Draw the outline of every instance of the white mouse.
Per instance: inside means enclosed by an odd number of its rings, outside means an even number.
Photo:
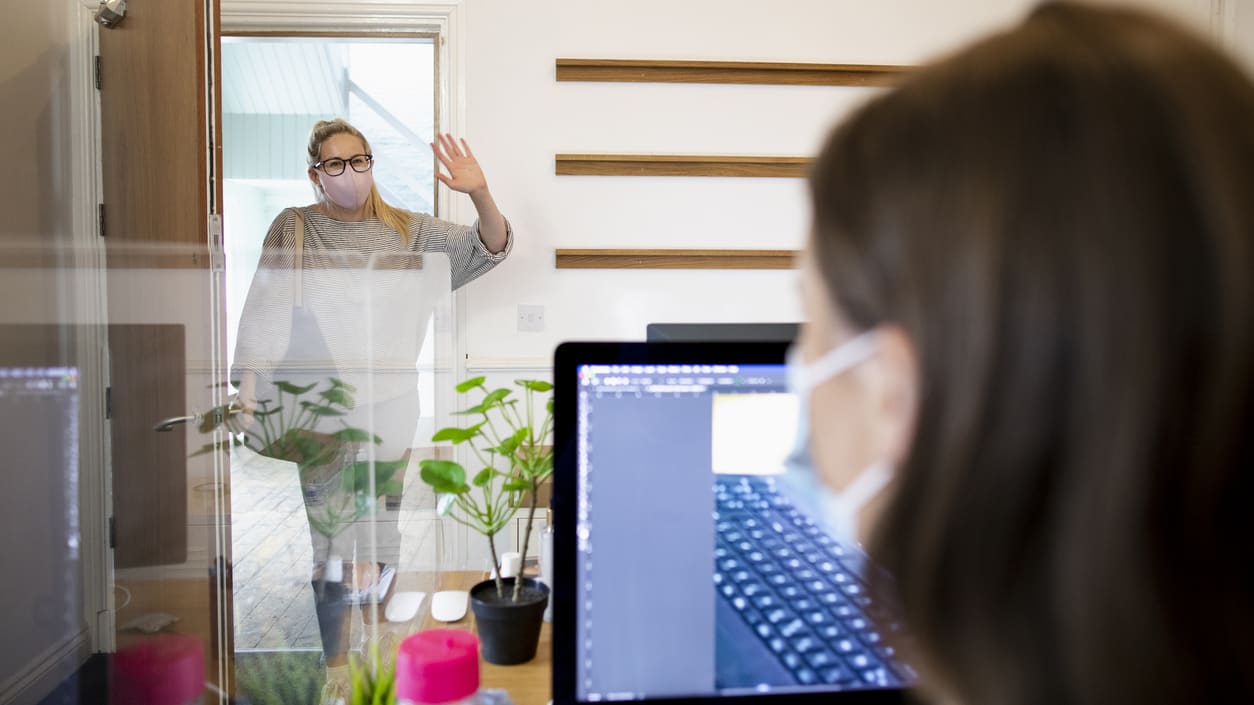
[[[463,618],[466,611],[468,599],[468,592],[457,590],[447,590],[434,593],[431,606],[431,614],[434,619],[445,622],[454,622]]]
[[[426,595],[422,592],[403,591],[392,594],[385,611],[385,618],[391,622],[407,622],[413,619],[416,615],[420,606]]]

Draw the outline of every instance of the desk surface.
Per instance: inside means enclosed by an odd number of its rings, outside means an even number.
[[[536,655],[532,661],[514,666],[500,666],[481,661],[481,686],[485,688],[500,688],[507,691],[514,705],[547,705],[551,699],[551,623],[543,623]],[[475,630],[474,616],[468,604],[466,615],[461,621],[450,623],[437,622],[431,618],[429,612],[431,596],[429,594],[420,612],[424,617],[404,626],[408,633],[422,629],[434,627]],[[468,590],[486,577],[480,572],[446,572],[440,574],[437,589],[451,589]],[[396,589],[429,591],[433,580],[432,576],[402,575],[398,580]]]

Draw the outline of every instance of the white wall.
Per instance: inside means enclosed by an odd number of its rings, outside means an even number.
[[[554,176],[556,153],[603,152],[812,155],[832,124],[876,89],[846,88],[556,82],[553,62],[557,57],[741,60],[916,64],[1016,19],[1034,3],[1024,0],[964,0],[939,3],[921,0],[791,0],[774,4],[741,0],[639,0],[632,2],[466,0],[466,133],[484,167],[498,201],[518,232],[514,255],[496,271],[467,288],[467,349],[470,368],[488,371],[505,364],[542,371],[558,342],[570,339],[640,339],[647,321],[786,321],[800,317],[792,272],[642,271],[555,270],[553,249],[590,247],[709,248],[793,248],[803,244],[808,216],[804,184],[795,179],[588,177]],[[1148,3],[1209,27],[1212,0],[1154,0]],[[544,305],[547,329],[541,333],[517,332],[516,304]]]
[[[556,58],[697,59],[917,64],[1020,18],[1034,0],[784,0],[769,3],[744,0],[636,0],[628,3],[599,0],[429,0],[433,4],[458,6],[460,74],[453,76],[453,118],[478,155],[499,204],[515,226],[518,239],[512,256],[499,268],[467,287],[462,297],[467,372],[488,374],[492,385],[508,385],[517,377],[549,377],[552,351],[560,341],[575,339],[642,339],[648,321],[792,321],[800,318],[794,273],[785,271],[725,271],[555,270],[556,248],[797,248],[803,244],[809,212],[802,180],[554,176],[554,154],[588,152],[812,155],[833,123],[876,90],[859,88],[636,84],[559,83],[555,79]],[[1254,0],[1141,0],[1209,31],[1219,4]],[[327,3],[289,0],[229,0],[223,8],[290,7],[294,23],[327,11]],[[547,330],[537,333],[517,331],[517,304],[543,305]],[[467,221],[474,215],[466,197],[454,194],[453,218]],[[390,5],[369,0],[345,0],[369,17]],[[474,565],[477,540],[463,558]]]

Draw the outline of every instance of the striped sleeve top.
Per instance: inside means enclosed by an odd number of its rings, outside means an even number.
[[[261,259],[246,298],[238,330],[233,377],[248,369],[264,378],[294,358],[326,358],[319,365],[351,378],[353,370],[387,368],[413,371],[432,303],[421,300],[433,284],[445,291],[462,287],[504,261],[512,249],[515,236],[507,219],[507,245],[501,253],[490,253],[479,238],[478,221],[469,227],[410,212],[409,243],[377,219],[358,222],[335,221],[309,206],[300,209],[304,223],[301,276],[294,276],[295,214],[287,208],[274,219],[266,236]],[[442,253],[448,255],[450,282],[444,283],[391,271],[399,261],[420,262],[422,253]],[[317,341],[299,340],[301,328],[314,328]]]

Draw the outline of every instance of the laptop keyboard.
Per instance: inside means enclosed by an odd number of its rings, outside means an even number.
[[[885,643],[885,632],[899,633],[902,627],[872,602],[861,576],[862,555],[839,545],[774,489],[773,479],[722,475],[715,480],[716,509],[715,590],[726,600],[800,684],[837,686],[843,688],[893,687],[908,685],[916,678],[912,669],[896,660],[893,647]]]

